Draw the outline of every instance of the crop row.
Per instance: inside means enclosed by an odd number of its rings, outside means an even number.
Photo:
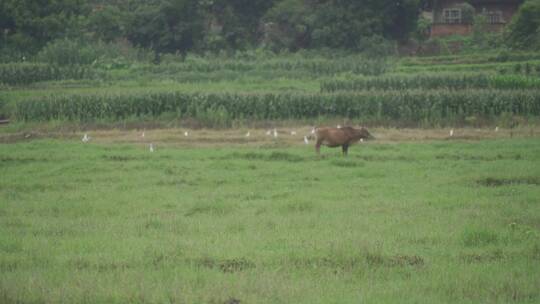
[[[420,89],[485,89],[489,88],[496,89],[540,89],[540,78],[528,77],[516,75],[500,75],[478,74],[457,74],[430,74],[402,75],[392,75],[376,77],[362,77],[351,79],[342,80],[338,79],[328,80],[321,82],[321,92],[347,91],[376,90],[397,90]]]
[[[487,117],[494,117],[503,113],[509,113],[528,116],[540,116],[540,90],[513,91],[503,90],[464,90],[460,91],[442,90],[413,90],[409,91],[384,91],[343,92],[328,94],[269,93],[259,94],[213,94],[170,92],[129,95],[85,95],[51,96],[16,102],[13,114],[19,120],[35,120],[39,121],[55,119],[85,121],[100,119],[122,119],[130,117],[157,117],[165,113],[175,113],[180,117],[192,117],[196,118],[214,115],[228,119],[298,119],[336,116],[360,119],[370,119],[399,122],[436,122],[448,119],[458,119],[472,116]]]
[[[41,81],[45,81],[69,79],[82,79],[93,78],[97,76],[98,72],[90,67],[86,66],[70,66],[62,67],[48,64],[36,63],[11,63],[7,64],[0,64],[0,83],[11,85],[23,85]]]
[[[283,60],[250,61],[240,60],[225,60],[221,61],[201,60],[191,60],[181,63],[177,63],[165,65],[150,65],[138,67],[134,70],[137,72],[174,75],[179,73],[194,72],[205,73],[221,71],[246,72],[252,71],[269,72],[281,72],[283,73],[292,72],[296,73],[301,72],[308,73],[312,75],[330,75],[347,72],[356,74],[369,75],[379,75],[392,70],[392,65],[389,61],[382,59],[376,59],[346,58],[344,59],[315,59]]]

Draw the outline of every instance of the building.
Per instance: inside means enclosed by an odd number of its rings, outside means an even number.
[[[482,14],[486,17],[487,25],[486,30],[494,32],[501,31],[505,25],[509,23],[513,16],[517,11],[523,0],[469,0],[465,1],[461,0],[432,0],[428,7],[432,12],[432,18],[431,37],[438,37],[452,35],[466,35],[471,33],[474,16]]]

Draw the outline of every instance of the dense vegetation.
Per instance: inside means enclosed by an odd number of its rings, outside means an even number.
[[[157,63],[164,53],[185,55],[189,52],[233,53],[258,48],[263,48],[277,52],[307,49],[340,49],[380,56],[396,53],[395,42],[402,43],[411,39],[422,41],[426,39],[425,33],[429,31],[429,22],[418,17],[429,1],[421,0],[379,0],[375,1],[333,0],[176,0],[158,1],[134,0],[114,1],[48,0],[44,1],[26,0],[5,0],[0,3],[0,61],[31,60],[49,44],[55,44],[60,39],[86,44],[102,43],[135,46],[152,53],[153,58]],[[538,36],[540,24],[536,16],[540,15],[539,0],[528,0],[520,9],[504,34],[493,35],[484,33],[485,18],[469,18],[475,29],[472,36],[464,44],[471,49],[488,49],[509,47],[536,49],[540,42]]]
[[[188,117],[204,120],[211,124],[228,125],[233,119],[270,120],[301,119],[323,117],[345,117],[362,121],[397,125],[402,124],[414,125],[421,123],[428,125],[462,122],[469,117],[493,118],[505,113],[527,117],[540,116],[540,90],[516,91],[505,91],[495,90],[452,90],[365,91],[354,93],[316,94],[283,93],[279,94],[188,94],[171,92],[154,94],[116,95],[95,95],[55,96],[27,100],[16,103],[15,118],[22,120],[66,120],[89,121],[97,119],[121,120],[130,117],[152,117],[156,118],[165,113],[174,113],[177,118]]]
[[[540,62],[527,58],[537,58],[535,53],[513,54],[512,61],[492,61],[472,56],[461,57],[463,63],[453,63],[454,58],[392,59],[372,59],[361,56],[347,56],[340,58],[301,55],[281,56],[246,53],[244,57],[223,59],[188,55],[184,60],[171,59],[167,64],[157,65],[132,62],[85,65],[56,65],[36,63],[0,64],[0,80],[7,90],[0,94],[0,114],[21,122],[44,121],[70,121],[84,123],[95,121],[108,122],[127,120],[159,120],[196,121],[207,127],[225,127],[257,121],[302,120],[317,121],[342,117],[361,123],[396,126],[423,126],[504,124],[535,123],[540,115]]]

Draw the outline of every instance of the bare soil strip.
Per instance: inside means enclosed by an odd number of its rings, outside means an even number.
[[[82,139],[85,133],[90,137],[92,142],[109,144],[113,143],[128,144],[157,144],[171,146],[200,147],[241,146],[261,146],[276,147],[298,145],[306,145],[305,136],[309,145],[313,145],[315,138],[311,131],[313,127],[309,126],[276,128],[277,137],[274,133],[274,128],[264,129],[198,129],[175,128],[167,129],[135,130],[92,130],[84,132],[63,131],[55,132],[32,131],[11,133],[0,133],[0,143],[12,143],[37,139],[52,138],[70,140]],[[441,140],[473,140],[515,138],[540,138],[540,127],[535,126],[511,129],[495,128],[424,129],[369,128],[376,138],[375,142],[380,143]]]

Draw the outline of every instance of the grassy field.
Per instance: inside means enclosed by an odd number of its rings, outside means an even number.
[[[312,145],[303,145],[301,131],[295,139],[282,130],[277,140],[265,137],[264,130],[253,130],[250,139],[244,136],[246,130],[196,131],[191,142],[178,130],[149,130],[143,140],[138,131],[91,131],[91,142],[83,144],[78,133],[64,136],[4,135],[0,152],[0,303],[510,303],[540,303],[540,141],[526,132],[513,138],[483,131],[456,132],[456,139],[447,139],[447,131],[374,130],[379,140],[352,147],[347,158],[341,157],[339,150],[323,149],[321,158],[316,157]],[[156,146],[153,153],[147,148],[151,141]]]
[[[38,62],[0,64],[0,122],[0,147],[0,303],[457,303],[540,303],[540,64],[540,53],[496,53],[484,54],[376,59],[359,56],[304,56],[300,54],[260,58],[219,58],[191,56],[157,65],[131,61],[119,66],[59,66]],[[342,157],[339,149],[323,149],[321,158],[315,155],[313,138],[308,146],[303,143],[314,125],[367,125],[378,140],[351,147],[349,157]],[[80,142],[84,132],[92,138],[88,143]],[[265,135],[276,127],[279,137]]]

